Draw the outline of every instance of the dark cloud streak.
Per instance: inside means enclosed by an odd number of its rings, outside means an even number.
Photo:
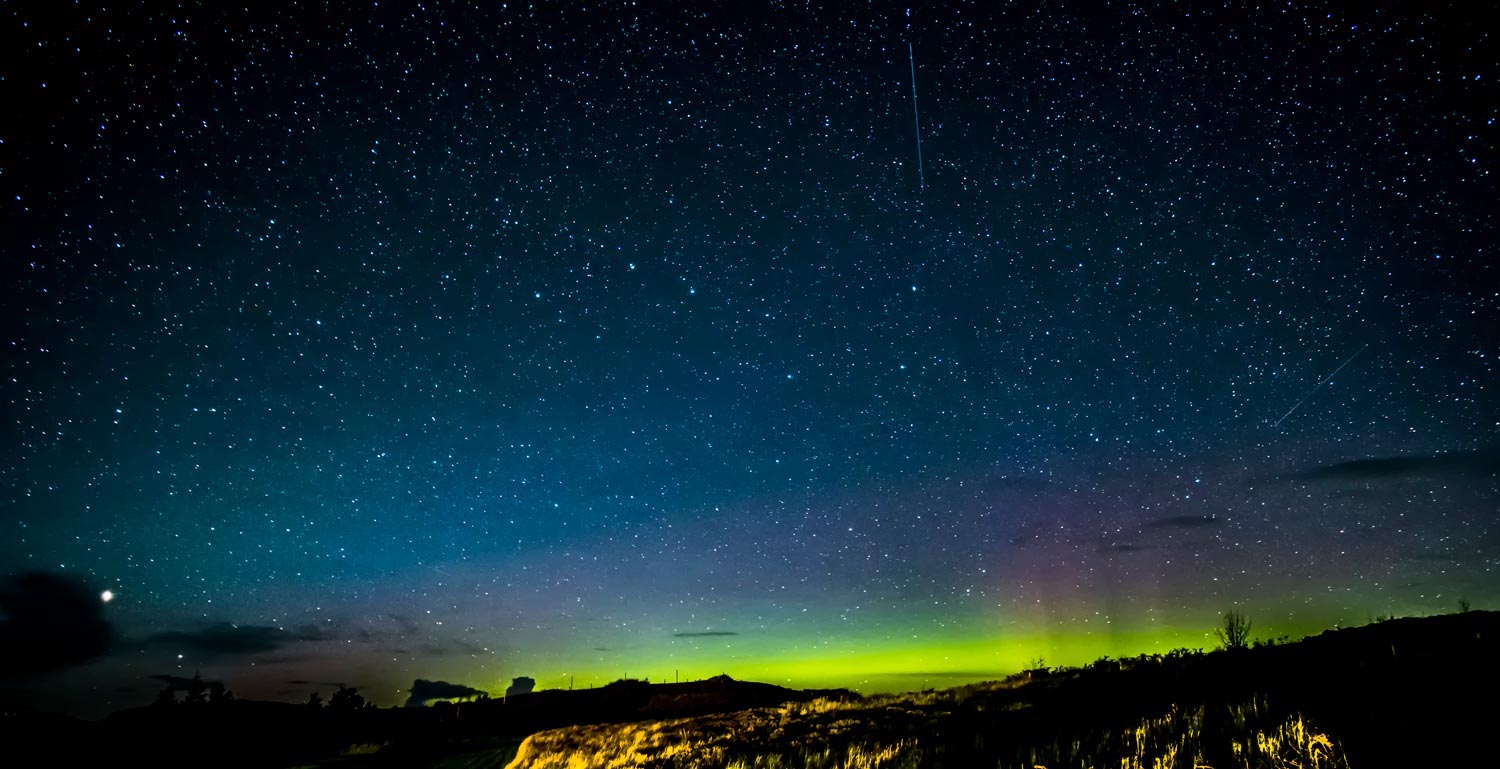
[[[1500,448],[1486,450],[1425,455],[1407,455],[1346,461],[1309,468],[1296,473],[1294,479],[1313,482],[1368,481],[1439,476],[1492,477],[1500,473]]]
[[[403,615],[395,613],[387,613],[385,616],[397,624],[399,628],[400,633],[404,635],[413,635],[419,633],[421,629],[418,623]]]
[[[221,621],[188,631],[166,631],[153,634],[147,639],[149,644],[174,645],[197,652],[212,655],[235,656],[251,655],[276,651],[294,643],[330,640],[329,631],[314,625],[307,625],[291,630],[268,626],[241,625]]]
[[[437,680],[416,679],[409,690],[409,696],[405,703],[405,707],[420,707],[437,700],[461,699],[474,697],[487,693],[482,690],[460,684]]]
[[[171,674],[155,674],[148,677],[150,678],[165,683],[174,690],[180,690],[184,691],[188,690],[192,687],[193,679],[189,677],[185,677]],[[208,686],[215,683],[220,683],[222,686],[222,682],[208,679],[200,679],[200,683],[204,686]]]

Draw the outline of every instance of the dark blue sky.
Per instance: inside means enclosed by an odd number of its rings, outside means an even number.
[[[1496,599],[1496,354],[1496,46],[1459,5],[1379,9],[1117,6],[1104,10],[737,5],[732,11],[650,3],[471,9],[445,5],[236,10],[190,5],[1,11],[0,244],[4,251],[0,572],[44,571],[112,593],[110,649],[66,669],[4,681],[12,699],[94,711],[148,702],[157,674],[214,676],[251,695],[301,700],[320,681],[353,682],[385,704],[419,676],[497,690],[515,674],[542,682],[722,672],[802,685],[896,688],[1004,674],[1042,653],[1062,663],[1205,642],[1216,613],[1239,606],[1270,636]],[[919,188],[907,43],[914,51],[926,188]]]

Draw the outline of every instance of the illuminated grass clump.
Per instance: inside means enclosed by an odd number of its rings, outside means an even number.
[[[1281,714],[1260,699],[1215,709],[1205,705],[1177,707],[1121,727],[1079,725],[1076,729],[1044,731],[1025,729],[1028,707],[1001,708],[989,718],[974,718],[989,704],[980,689],[972,697],[920,694],[855,702],[822,700],[730,714],[644,723],[582,726],[539,732],[523,742],[508,769],[583,769],[587,767],[636,767],[647,769],[904,769],[982,759],[984,765],[1008,768],[1110,766],[1125,769],[1190,769],[1207,765],[1253,769],[1338,769],[1347,765],[1333,739],[1311,727],[1299,714]]]

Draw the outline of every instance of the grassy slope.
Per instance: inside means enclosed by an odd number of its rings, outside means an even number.
[[[1500,658],[1500,613],[1473,612],[1463,615],[1395,620],[1377,625],[1329,632],[1296,643],[1257,648],[1240,653],[1183,654],[1100,661],[1084,668],[946,691],[848,702],[819,701],[712,716],[630,724],[573,727],[536,733],[521,744],[510,769],[556,769],[604,766],[703,769],[710,767],[1161,767],[1258,767],[1435,766],[1467,763],[1492,709],[1473,709],[1468,703],[1494,690]]]

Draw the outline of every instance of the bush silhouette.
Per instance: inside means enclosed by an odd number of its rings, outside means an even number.
[[[195,673],[187,688],[187,694],[183,704],[192,705],[199,705],[207,702],[207,694],[208,686],[201,678],[200,674]]]
[[[221,681],[214,681],[209,684],[208,702],[212,705],[223,705],[234,701],[234,695],[232,691],[226,689]]]
[[[362,709],[365,704],[365,698],[357,692],[355,687],[340,687],[331,697],[329,703],[329,709],[339,711],[352,711]]]

